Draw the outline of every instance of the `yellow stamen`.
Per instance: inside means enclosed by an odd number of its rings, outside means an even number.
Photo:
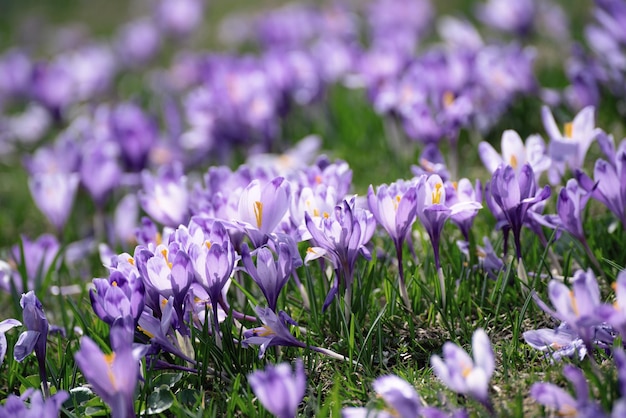
[[[160,233],[158,231],[157,234],[155,238],[155,241],[157,245],[160,245],[162,242],[162,237]]]
[[[118,285],[117,281],[113,281],[111,284],[111,286],[116,287],[118,287]]]
[[[131,257],[130,257],[126,260],[130,263],[128,264],[135,265],[134,259]]]
[[[570,290],[570,297],[572,305],[572,308],[576,316],[579,316],[579,311],[577,306],[577,302],[573,291]]]
[[[257,328],[253,330],[253,335],[255,336],[266,337],[271,335],[275,335],[275,333],[269,326],[265,325],[263,327]]]
[[[161,302],[161,308],[163,308],[167,305],[168,301],[167,299],[163,299]]]
[[[161,252],[167,265],[170,269],[171,270],[173,266],[173,264],[169,261],[168,257],[168,253],[167,249],[163,249]]]
[[[565,123],[564,128],[564,134],[565,138],[572,139],[573,137],[573,123],[571,122],[567,123]]]
[[[516,169],[518,165],[518,163],[517,159],[515,155],[512,155],[509,162],[511,167],[514,169]]]
[[[487,255],[485,251],[482,250],[477,248],[476,253],[476,255],[480,258],[486,258]]]
[[[210,249],[212,245],[210,241],[209,243],[208,239],[206,242],[205,240],[205,244],[208,250],[209,249]]]
[[[323,213],[323,217],[326,219],[328,219],[330,215],[329,214],[328,212],[324,211]]]
[[[397,212],[398,207],[402,197],[399,195],[397,195],[394,200],[394,208]]]
[[[137,326],[137,330],[150,338],[154,338],[154,334],[151,333],[139,326]]]
[[[444,107],[448,107],[453,104],[455,99],[454,95],[455,94],[450,91],[446,91],[443,95],[443,101]]]
[[[463,367],[462,372],[462,376],[465,378],[467,378],[471,372],[472,372],[473,368],[471,365],[467,365]]]
[[[315,183],[317,184],[321,184],[322,182],[322,177],[320,175],[316,175],[315,178]]]
[[[312,248],[314,247],[308,247],[306,251],[308,253],[316,254],[316,251]]]
[[[435,190],[433,191],[431,195],[433,204],[439,204],[441,203],[442,187],[443,187],[442,183],[438,183],[436,184],[435,185]]]
[[[104,354],[104,359],[107,364],[107,375],[114,388],[116,388],[116,382],[115,377],[112,370],[112,366],[115,359],[115,353],[113,352],[109,354]]]
[[[454,181],[453,183],[452,181],[452,185],[455,191],[459,190],[458,189],[458,182]]]
[[[315,208],[313,210],[313,214],[315,217],[319,217],[320,215],[319,209]]]
[[[254,211],[256,219],[257,227],[257,228],[261,228],[263,212],[263,203],[259,201],[255,201],[254,204]]]
[[[616,292],[617,290],[617,282],[612,282],[614,283],[610,283],[612,284],[610,285],[613,291]]]

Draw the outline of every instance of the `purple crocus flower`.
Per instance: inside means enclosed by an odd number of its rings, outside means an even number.
[[[523,337],[527,344],[533,348],[546,353],[546,356],[556,361],[560,360],[563,357],[572,357],[577,354],[581,361],[586,356],[587,350],[582,339],[578,335],[569,325],[563,323],[555,329],[541,328],[541,329],[525,331]]]
[[[458,203],[473,202],[482,203],[482,186],[480,180],[476,180],[475,186],[465,177],[460,180],[452,183],[448,182],[445,184],[446,190],[446,206],[452,206]],[[451,215],[450,220],[458,226],[466,241],[469,241],[469,235],[474,219],[478,213],[478,209],[472,210],[464,210]]]
[[[94,289],[90,289],[89,293],[92,307],[97,316],[109,325],[113,324],[115,320],[129,316],[131,316],[136,322],[141,314],[145,305],[144,298],[145,290],[143,282],[136,268],[130,272],[126,272],[117,270],[112,270],[108,279],[100,278],[93,279]]]
[[[548,408],[556,410],[558,415],[565,416],[603,417],[607,416],[599,404],[595,401],[591,400],[588,385],[584,375],[582,371],[573,365],[565,365],[563,372],[564,376],[572,383],[577,397],[575,398],[562,388],[556,385],[549,383],[535,383],[531,386],[530,395],[537,402]]]
[[[172,35],[181,37],[189,35],[193,31],[200,25],[203,19],[204,9],[204,4],[203,0],[160,0],[156,9],[156,20],[164,31]]]
[[[115,107],[110,114],[110,127],[112,132],[112,136],[119,143],[123,160],[127,168],[135,172],[144,169],[147,163],[150,151],[157,141],[157,130],[155,122],[144,113],[141,108],[132,103],[122,103]]]
[[[419,396],[412,385],[400,377],[393,375],[388,375],[377,378],[373,383],[373,387],[377,394],[382,397],[388,407],[399,416],[404,418],[415,417],[419,415],[420,408],[423,406]]]
[[[489,381],[495,369],[495,360],[493,351],[488,337],[484,330],[477,328],[472,337],[472,343],[473,359],[460,347],[450,342],[446,342],[443,347],[443,360],[437,355],[431,356],[431,363],[434,373],[444,384],[457,393],[472,396],[484,405],[491,411],[493,411],[488,395]]]
[[[307,346],[304,343],[296,339],[291,333],[289,327],[291,325],[296,325],[295,321],[291,318],[282,310],[277,314],[269,308],[264,308],[258,305],[255,309],[256,314],[260,318],[264,325],[261,327],[251,329],[244,332],[244,339],[242,342],[242,346],[255,345],[260,345],[259,357],[263,357],[267,348],[274,346],[292,346],[304,348]]]
[[[533,171],[529,164],[525,164],[522,168],[518,176],[516,176],[514,168],[510,165],[498,167],[493,175],[488,192],[495,202],[501,209],[506,220],[513,233],[515,243],[517,260],[521,260],[521,229],[526,219],[528,210],[534,205],[545,200],[550,196],[551,190],[547,185],[538,192]]]
[[[263,406],[270,412],[279,418],[294,418],[297,413],[298,406],[302,400],[306,390],[306,377],[302,360],[298,358],[294,372],[288,363],[282,363],[275,366],[271,365],[267,365],[264,371],[258,370],[248,375],[248,379],[253,391]]]
[[[609,158],[609,162],[603,159],[598,159],[595,164],[593,181],[583,172],[579,170],[576,171],[576,177],[581,187],[588,192],[591,192],[591,196],[607,207],[622,223],[623,228],[626,229],[626,140],[622,140],[616,152],[611,149],[612,145],[609,138],[606,145],[603,149]]]
[[[622,270],[618,275],[616,280],[613,284],[613,288],[615,292],[615,302],[612,304],[602,304],[597,308],[596,312],[603,322],[610,324],[622,337],[626,336],[626,270]]]
[[[122,170],[118,162],[119,152],[119,148],[116,143],[110,141],[96,140],[85,142],[82,147],[82,155],[80,171],[80,175],[81,181],[92,197],[97,206],[102,208],[108,196],[120,182],[122,177]]]
[[[590,269],[586,271],[580,269],[574,274],[571,291],[563,282],[551,280],[548,286],[548,295],[554,309],[548,306],[533,292],[533,297],[538,306],[544,311],[555,318],[567,323],[583,340],[589,353],[593,350],[592,342],[596,337],[596,326],[603,322],[597,312],[601,304],[599,287],[595,276]]]
[[[35,173],[30,177],[28,182],[30,191],[37,206],[59,233],[62,231],[69,216],[73,205],[80,178],[78,174],[74,173]]]
[[[0,365],[2,365],[7,349],[7,342],[6,338],[5,333],[11,329],[17,326],[22,326],[21,322],[11,318],[12,319],[7,319],[0,322]]]
[[[581,243],[590,259],[600,272],[601,270],[599,263],[588,245],[583,228],[583,221],[582,217],[585,206],[595,190],[595,185],[591,191],[587,191],[579,185],[575,179],[569,179],[566,184],[566,187],[562,188],[557,199],[557,211],[558,219],[557,224]]]
[[[0,55],[0,92],[7,97],[24,95],[27,93],[30,83],[30,79],[33,69],[33,65],[28,55],[20,49],[15,48],[7,51]]]
[[[156,176],[153,176],[146,171],[142,172],[142,189],[139,193],[139,198],[143,209],[155,220],[167,226],[176,227],[181,224],[188,222],[189,212],[189,194],[187,188],[187,180],[183,173],[183,169],[181,164],[174,164],[166,166],[161,166]]]
[[[417,202],[416,211],[417,215],[428,234],[433,248],[435,264],[439,276],[442,299],[445,304],[445,282],[439,256],[439,244],[442,231],[446,221],[452,216],[456,216],[464,212],[473,212],[483,207],[480,203],[473,201],[458,202],[447,207],[446,192],[442,179],[439,175],[435,174],[427,177],[423,175],[419,180],[417,187]]]
[[[278,177],[263,185],[260,181],[255,179],[245,188],[240,197],[238,209],[239,213],[239,220],[243,223],[243,227],[255,247],[263,245],[267,240],[267,235],[274,231],[287,212],[289,205],[291,192],[289,182],[282,177]]]
[[[547,133],[550,138],[549,153],[553,163],[553,170],[551,174],[551,180],[555,183],[565,175],[566,165],[570,170],[574,171],[582,168],[586,154],[591,144],[602,131],[595,127],[594,109],[591,105],[583,109],[574,117],[573,121],[565,124],[563,133],[561,133],[549,108],[545,105],[542,109],[542,120]]]
[[[34,351],[38,362],[40,378],[47,396],[49,396],[49,389],[47,385],[46,364],[46,348],[49,325],[41,303],[32,290],[22,296],[20,303],[23,310],[23,323],[27,330],[21,333],[14,347],[14,357],[16,361],[21,362],[31,353]]]
[[[536,7],[535,0],[488,0],[486,3],[478,5],[476,13],[479,19],[486,24],[499,30],[524,36],[528,35],[532,29],[536,11]]]
[[[336,277],[323,305],[324,310],[328,307],[341,286],[345,291],[346,314],[349,314],[354,270],[357,258],[360,252],[367,260],[371,257],[365,245],[372,237],[376,224],[373,215],[368,211],[355,207],[355,198],[350,199],[350,201],[344,200],[341,205],[336,206],[334,216],[329,215],[321,217],[318,222],[314,222],[309,214],[305,213],[305,222],[316,246],[308,248],[305,262],[322,257],[328,258],[335,268]]]
[[[410,308],[410,304],[404,275],[402,249],[404,241],[412,226],[416,218],[416,204],[417,194],[415,185],[407,182],[396,182],[389,186],[385,185],[378,186],[376,195],[372,186],[369,187],[367,198],[369,208],[377,222],[384,228],[393,240],[396,251],[398,262],[400,285],[400,291],[405,305]]]
[[[4,403],[0,408],[0,418],[23,417],[56,418],[60,416],[63,403],[69,398],[69,394],[65,391],[59,391],[53,395],[44,399],[41,392],[33,388],[29,388],[19,397],[13,394],[9,395]]]
[[[246,271],[260,287],[268,303],[269,308],[276,313],[277,307],[277,302],[280,292],[291,276],[293,269],[293,258],[290,247],[284,243],[278,243],[276,246],[278,259],[274,261],[274,256],[271,250],[265,247],[258,248],[256,251],[256,266],[252,259],[248,245],[243,243],[241,257]]]
[[[517,132],[513,130],[507,130],[503,132],[501,140],[501,155],[496,151],[491,144],[483,141],[479,145],[478,149],[481,160],[490,173],[494,173],[500,165],[510,165],[515,171],[516,175],[519,175],[524,165],[528,163],[532,168],[537,180],[543,171],[545,171],[551,166],[551,159],[546,155],[544,142],[540,135],[532,135],[527,138],[525,145]]]
[[[157,26],[151,19],[143,18],[128,23],[119,30],[117,37],[117,49],[121,59],[121,63],[135,66],[144,64],[150,60],[159,50],[161,43],[161,36]]]
[[[123,325],[119,326],[115,325],[111,329],[110,335],[112,348],[112,352],[108,354],[103,353],[96,343],[88,337],[82,337],[80,341],[80,348],[74,355],[75,360],[82,373],[95,392],[111,407],[111,416],[115,418],[128,417],[135,417],[134,409],[135,389],[139,380],[140,363],[133,353],[133,334]]]
[[[21,239],[22,246],[18,245],[13,246],[11,250],[12,260],[16,266],[20,266],[23,262],[25,264],[26,278],[20,276],[19,268],[12,273],[12,283],[3,281],[2,287],[8,292],[12,292],[12,286],[15,286],[15,291],[19,294],[25,291],[40,289],[47,274],[52,270],[58,268],[60,261],[59,254],[60,248],[60,244],[55,236],[50,234],[44,234],[32,241],[22,234]],[[21,250],[24,254],[24,260],[22,261]],[[27,289],[23,288],[25,282]]]

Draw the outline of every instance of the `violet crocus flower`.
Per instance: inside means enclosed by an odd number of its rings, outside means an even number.
[[[122,170],[118,161],[119,157],[119,148],[116,143],[110,141],[100,140],[91,140],[82,145],[82,155],[80,171],[80,179],[98,207],[102,208],[105,203],[108,196],[120,182],[122,177]]]
[[[369,186],[367,198],[369,208],[377,222],[383,227],[393,240],[397,255],[400,285],[400,292],[407,308],[411,307],[406,286],[403,265],[403,244],[416,218],[416,204],[417,194],[415,185],[407,182],[396,182],[388,186],[384,184],[377,188],[376,195],[374,192],[373,186]]]
[[[13,394],[9,395],[4,403],[0,408],[0,418],[25,417],[55,418],[60,416],[63,403],[69,398],[69,394],[65,391],[61,390],[51,396],[44,399],[41,392],[33,388],[29,388],[19,397]]]
[[[306,377],[302,360],[298,358],[294,372],[290,364],[284,363],[276,365],[267,365],[265,370],[258,370],[248,375],[248,379],[253,391],[263,406],[278,418],[294,418],[297,413],[298,406],[302,400],[306,390]]]
[[[448,182],[445,184],[446,190],[446,206],[452,206],[458,203],[469,202],[476,202],[482,205],[482,183],[477,179],[475,185],[472,185],[471,181],[466,178],[462,178],[457,182]],[[463,211],[451,215],[450,220],[458,226],[465,240],[469,242],[470,229],[471,229],[474,219],[478,213],[478,209]]]
[[[17,326],[22,326],[21,322],[11,318],[4,320],[0,323],[0,365],[2,365],[7,349],[7,342],[6,338],[5,333],[11,329]]]
[[[626,140],[622,140],[616,152],[611,149],[612,143],[607,143],[604,150],[609,158],[609,160],[599,159],[595,163],[593,180],[583,172],[579,170],[576,171],[576,177],[581,187],[588,192],[591,192],[591,196],[607,207],[620,221],[624,229],[626,229]]]
[[[181,37],[189,35],[192,32],[200,25],[203,19],[204,8],[204,4],[203,0],[160,0],[156,8],[156,20],[164,31],[172,35]]]
[[[73,205],[80,178],[77,173],[68,173],[59,172],[55,173],[36,173],[31,176],[28,181],[30,192],[37,206],[59,233],[62,231],[69,216]]]
[[[535,0],[489,0],[485,3],[477,6],[476,14],[481,21],[490,26],[499,30],[512,33],[523,36],[527,36],[532,29],[536,12],[536,8]]]
[[[80,348],[74,355],[75,360],[83,375],[96,394],[102,398],[111,408],[111,416],[115,418],[127,417],[135,417],[134,409],[135,389],[139,380],[140,362],[133,354],[133,334],[123,325],[119,326],[115,325],[111,329],[110,335],[112,348],[111,354],[105,354],[91,338],[85,336],[80,339]]]
[[[274,261],[274,256],[271,250],[265,247],[258,248],[256,251],[256,266],[252,259],[248,246],[244,243],[242,246],[241,257],[246,271],[253,279],[261,289],[268,303],[269,308],[276,313],[277,307],[277,302],[280,292],[291,276],[293,269],[293,259],[290,248],[286,243],[278,243],[276,246],[278,259]]]
[[[342,418],[365,418],[371,416],[379,418],[389,418],[393,417],[406,418],[416,418],[423,415],[423,405],[419,396],[412,385],[405,380],[395,375],[387,375],[377,378],[373,383],[373,387],[376,392],[385,402],[387,409],[384,411],[377,411],[372,416],[371,412],[366,408],[360,408],[350,407],[342,409]]]
[[[550,409],[556,410],[557,414],[561,416],[573,416],[596,417],[601,418],[607,416],[599,404],[595,401],[591,399],[587,382],[582,371],[573,365],[566,365],[563,370],[563,374],[572,383],[577,397],[575,398],[562,388],[554,384],[538,382],[532,385],[530,391],[530,396],[537,402]]]
[[[123,161],[128,169],[135,172],[140,171],[146,167],[150,151],[157,141],[157,128],[155,122],[145,114],[141,108],[133,103],[128,102],[120,104],[113,109],[110,115],[110,128],[112,132],[112,137],[117,141],[120,146]]]
[[[534,174],[532,168],[529,164],[525,164],[517,176],[513,167],[509,165],[498,167],[494,173],[488,191],[491,197],[500,208],[513,234],[518,262],[522,256],[521,249],[521,229],[526,219],[528,210],[534,205],[547,199],[551,193],[551,188],[547,185],[538,192]]]
[[[108,279],[100,278],[93,279],[94,289],[90,289],[89,295],[92,307],[97,316],[110,326],[118,319],[128,316],[133,317],[136,323],[143,310],[145,304],[144,299],[145,290],[143,282],[136,267],[133,272],[125,274],[123,271],[113,270]]]
[[[349,201],[345,200],[335,208],[334,216],[330,215],[321,217],[318,222],[314,222],[309,213],[305,213],[305,222],[316,246],[308,248],[304,263],[322,257],[329,259],[335,268],[336,277],[323,305],[323,311],[329,306],[333,298],[341,287],[345,292],[346,315],[349,315],[355,264],[359,253],[369,260],[371,256],[365,245],[369,242],[374,232],[376,223],[372,214],[368,211],[355,206],[355,197]]]
[[[150,60],[158,51],[161,45],[161,36],[157,26],[151,19],[146,18],[143,18],[130,22],[121,27],[117,35],[117,49],[121,59],[121,64],[136,66],[144,64]]]
[[[537,180],[542,172],[547,170],[551,164],[551,159],[546,155],[544,142],[540,135],[530,135],[526,140],[525,145],[517,132],[513,130],[507,130],[503,132],[501,140],[501,155],[496,151],[491,144],[483,141],[479,145],[478,150],[480,158],[487,169],[490,173],[494,173],[500,165],[511,165],[518,176],[526,162],[531,165]]]
[[[587,191],[581,187],[575,179],[569,179],[566,184],[566,187],[562,188],[557,199],[557,204],[558,226],[562,228],[566,231],[581,243],[585,251],[596,268],[601,272],[601,268],[598,261],[588,245],[583,227],[583,221],[582,216],[586,205],[596,188],[595,185],[591,191]]]
[[[439,175],[435,174],[427,177],[423,175],[419,180],[417,187],[417,194],[416,213],[421,222],[428,234],[433,248],[435,265],[439,276],[442,299],[445,304],[445,283],[439,255],[439,244],[442,231],[446,221],[452,216],[458,215],[463,212],[473,212],[483,207],[480,203],[473,201],[458,202],[447,207],[446,192],[442,179]]]
[[[245,347],[249,345],[260,345],[259,358],[263,357],[267,348],[274,346],[292,346],[304,348],[307,346],[304,343],[296,339],[291,333],[289,327],[291,325],[296,325],[295,321],[291,318],[282,310],[277,314],[269,308],[264,308],[258,305],[255,309],[256,314],[260,318],[264,325],[261,327],[251,329],[244,332],[244,339],[241,344]]]
[[[34,350],[39,367],[39,374],[47,397],[49,397],[49,389],[47,384],[46,365],[46,348],[49,325],[41,303],[32,290],[27,293],[22,295],[20,302],[23,312],[23,323],[27,330],[21,333],[14,347],[14,357],[16,361],[21,362]]]
[[[545,105],[542,109],[542,120],[547,133],[550,138],[549,150],[549,154],[552,160],[552,165],[553,169],[550,176],[552,182],[557,183],[565,174],[566,165],[572,172],[582,168],[586,154],[591,144],[602,131],[595,127],[594,107],[590,106],[583,109],[574,117],[573,121],[565,124],[563,134],[559,129],[550,109]]]
[[[155,220],[167,226],[176,227],[181,224],[189,222],[189,193],[187,189],[187,180],[181,164],[177,163],[170,165],[160,167],[156,176],[153,176],[146,171],[142,172],[142,189],[139,193],[139,197],[142,208]]]
[[[596,337],[596,326],[600,325],[603,321],[597,311],[601,304],[599,287],[596,278],[591,269],[587,270],[577,270],[572,280],[572,286],[571,290],[563,283],[557,280],[551,280],[548,286],[548,296],[554,308],[551,308],[533,292],[533,297],[538,306],[545,312],[555,318],[568,324],[582,339],[588,351],[593,352],[593,341]]]
[[[495,369],[495,356],[488,337],[484,330],[477,328],[472,337],[472,344],[473,360],[462,348],[451,342],[446,342],[443,347],[443,360],[437,355],[431,356],[431,363],[434,373],[444,384],[457,393],[471,396],[479,401],[491,412],[493,411],[488,392],[490,379]]]
[[[11,252],[12,260],[17,268],[12,273],[12,283],[4,280],[2,283],[3,288],[8,292],[12,292],[12,286],[15,286],[15,290],[18,295],[26,291],[33,290],[38,291],[41,287],[47,274],[52,270],[58,268],[60,263],[59,252],[61,247],[59,242],[55,236],[50,234],[44,234],[32,241],[22,234],[21,239],[21,245],[16,245],[12,247]],[[26,277],[21,277],[19,266],[23,263],[25,264]],[[22,262],[22,250],[24,255]],[[26,288],[23,287],[25,282]]]
[[[239,219],[243,224],[243,228],[256,248],[262,245],[267,241],[267,235],[274,231],[287,212],[289,206],[291,193],[289,182],[282,177],[278,177],[263,185],[259,180],[255,179],[245,188],[241,194],[238,207]]]
[[[577,354],[577,357],[581,360],[586,356],[587,350],[582,339],[578,335],[568,324],[563,323],[555,329],[543,328],[535,330],[531,330],[523,332],[523,337],[527,344],[533,348],[544,352],[547,357],[554,361],[558,361],[563,357],[572,357]]]

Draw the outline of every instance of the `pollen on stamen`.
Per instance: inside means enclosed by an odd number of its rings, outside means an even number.
[[[434,190],[431,194],[433,204],[439,204],[441,203],[442,191],[441,191],[443,187],[442,183],[438,183],[436,184],[435,185]]]
[[[469,366],[464,366],[462,370],[462,376],[465,378],[467,378],[472,371],[473,369],[473,367],[468,365]]]
[[[454,95],[455,94],[450,91],[446,91],[443,95],[443,101],[444,107],[448,107],[453,104],[455,99]]]
[[[573,311],[576,316],[579,316],[579,310],[578,310],[576,298],[573,291],[571,289],[569,293]]]
[[[257,228],[261,228],[262,223],[263,211],[263,203],[259,201],[255,201],[254,204],[254,212],[256,220],[257,226]]]
[[[111,284],[112,287],[118,287],[118,285],[117,281],[113,281]]]
[[[573,137],[573,123],[571,122],[564,124],[564,136],[569,139],[572,139]]]
[[[517,159],[515,155],[511,155],[509,162],[510,166],[514,169],[516,169],[518,165],[518,163]]]
[[[131,257],[130,256],[127,260],[129,264],[134,265],[135,265],[134,259]]]
[[[107,376],[115,389],[116,386],[116,381],[115,377],[113,373],[112,366],[115,359],[115,353],[113,352],[109,354],[104,354],[104,359],[107,365]]]

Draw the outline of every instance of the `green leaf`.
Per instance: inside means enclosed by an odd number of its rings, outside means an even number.
[[[169,409],[173,405],[174,401],[174,396],[167,385],[163,385],[158,387],[152,392],[148,398],[147,403],[147,407],[146,414],[158,414],[163,412]]]
[[[171,388],[182,379],[182,373],[162,373],[153,380],[153,385],[157,387],[164,386]]]

